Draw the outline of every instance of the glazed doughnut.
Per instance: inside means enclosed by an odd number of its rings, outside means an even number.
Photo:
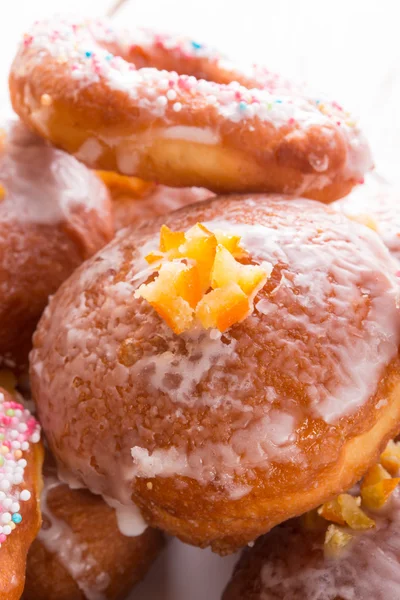
[[[313,515],[303,519],[294,520],[276,528],[271,532],[257,540],[254,547],[244,552],[223,595],[224,600],[387,600],[400,597],[400,549],[398,539],[400,523],[400,491],[397,487],[381,509],[356,511],[365,521],[358,531],[345,525],[338,527],[331,524],[327,530],[327,522]]]
[[[43,428],[59,464],[94,492],[114,497],[124,504],[135,501],[148,522],[194,545],[210,545],[219,552],[230,551],[249,542],[276,524],[305,511],[356,482],[398,426],[400,415],[400,362],[398,357],[399,327],[397,265],[376,233],[315,201],[274,196],[231,196],[198,203],[134,228],[122,230],[106,248],[79,268],[52,298],[35,333],[31,364],[32,390]],[[241,238],[243,268],[247,265],[252,271],[262,268],[271,275],[255,298],[253,311],[236,319],[229,328],[217,321],[225,333],[195,325],[178,336],[144,297],[154,278],[154,266],[147,261],[157,253],[161,224],[171,227],[173,239],[194,229],[207,240]],[[194,268],[193,255],[189,262],[166,262],[167,268]]]
[[[173,188],[146,182],[140,179],[121,176],[111,172],[97,172],[108,188],[113,201],[112,205],[115,227],[116,231],[129,225],[146,222],[153,217],[166,214],[187,205],[207,199],[214,195],[210,192],[202,188]]]
[[[174,187],[202,187],[217,192],[261,191],[295,193],[328,202],[346,195],[373,165],[368,146],[354,119],[336,103],[309,96],[262,68],[252,67],[244,71],[237,68],[214,51],[192,40],[138,30],[131,32],[116,29],[108,20],[82,21],[48,20],[38,23],[25,35],[11,69],[9,82],[13,107],[23,121],[54,144],[73,154],[92,168],[115,171]]]
[[[341,200],[334,203],[332,207],[341,211],[348,216],[355,219],[376,230],[396,260],[400,262],[400,209],[399,205],[400,193],[400,189],[383,181],[377,176],[371,175],[363,186],[358,186],[347,196]]]
[[[26,579],[23,600],[109,600],[125,598],[133,586],[143,577],[163,546],[163,536],[161,532],[150,528],[137,530],[137,535],[123,535],[119,530],[115,511],[100,498],[83,489],[71,489],[59,480],[55,470],[51,464],[46,464],[42,497],[43,526],[28,555]]]
[[[43,450],[40,440],[40,428],[33,416],[4,389],[0,387],[0,559],[1,563],[0,576],[0,597],[9,600],[18,600],[22,594],[25,578],[26,559],[29,548],[40,528],[41,520],[39,505],[39,497],[42,484],[41,472],[43,459]]]
[[[31,336],[49,297],[82,261],[92,255],[112,237],[113,231],[110,203],[106,189],[96,176],[72,157],[59,150],[52,149],[18,122],[6,123],[0,154],[0,363],[21,367],[27,363],[27,356],[31,346]]]

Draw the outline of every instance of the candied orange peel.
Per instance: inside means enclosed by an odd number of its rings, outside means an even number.
[[[324,519],[332,523],[328,528],[325,540],[325,553],[331,556],[337,554],[353,537],[345,531],[341,530],[339,526],[347,527],[353,530],[363,530],[375,527],[375,521],[367,515],[364,509],[371,510],[378,510],[384,506],[400,482],[400,477],[394,477],[400,474],[400,444],[391,440],[380,457],[380,461],[369,469],[362,480],[360,486],[360,496],[354,496],[350,494],[341,494],[317,508],[317,514]]]
[[[238,259],[249,259],[247,253],[240,245],[241,237],[232,233],[221,231],[212,232],[200,222],[186,231],[173,231],[165,225],[161,226],[159,249],[145,256],[147,262],[154,267],[157,277],[149,283],[141,285],[134,295],[148,301],[175,333],[180,334],[193,328],[197,322],[205,329],[215,328],[223,332],[233,325],[242,321],[252,313],[255,297],[265,284],[273,268],[268,262],[262,265],[242,264]]]
[[[134,177],[130,177],[109,171],[96,171],[97,176],[99,177],[108,188],[113,199],[121,198],[125,197],[129,199],[140,199],[147,195],[155,188],[156,184]]]

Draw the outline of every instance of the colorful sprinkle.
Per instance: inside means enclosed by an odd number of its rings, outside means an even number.
[[[20,501],[28,501],[31,495],[28,489],[19,490],[18,486],[24,481],[24,472],[27,462],[23,457],[22,450],[29,450],[31,443],[37,442],[40,438],[40,428],[38,423],[24,407],[17,402],[8,400],[2,392],[0,392],[0,436],[1,440],[0,451],[0,546],[22,520],[22,516],[20,512]]]

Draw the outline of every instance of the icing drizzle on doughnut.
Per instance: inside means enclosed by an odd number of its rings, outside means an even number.
[[[20,50],[13,67],[17,75],[23,75],[26,68],[22,59],[25,52],[33,50],[29,63],[30,69],[33,61],[41,62],[50,53],[81,87],[104,81],[111,90],[119,90],[136,100],[143,114],[148,114],[151,119],[169,117],[182,111],[195,97],[197,104],[214,111],[228,121],[239,123],[251,130],[257,120],[267,123],[278,129],[298,124],[290,136],[301,136],[301,129],[316,125],[322,128],[326,125],[342,135],[349,147],[347,159],[347,176],[359,180],[372,163],[367,145],[355,121],[338,103],[329,101],[322,97],[307,97],[284,80],[261,67],[236,68],[216,52],[185,38],[155,34],[141,30],[129,31],[116,29],[108,20],[100,20],[76,22],[59,19],[37,22],[25,36]],[[235,79],[226,85],[171,71],[159,70],[147,66],[138,69],[122,57],[136,47],[145,49],[161,47],[170,51],[179,59],[202,58],[208,60],[217,69],[231,73],[227,80]],[[328,161],[322,160],[315,161],[311,155],[310,162],[316,173],[321,173],[329,167]],[[42,108],[43,113],[51,111],[47,99]],[[248,87],[239,84],[235,78],[245,81]],[[219,132],[212,132],[212,137]]]
[[[24,409],[23,405],[13,400],[7,400],[4,394],[0,389],[0,546],[6,542],[7,538],[23,519],[20,512],[21,502],[29,501],[31,497],[30,491],[23,488],[24,474],[27,463],[23,453],[29,451],[31,445],[40,441],[40,428],[39,424],[29,411]]]

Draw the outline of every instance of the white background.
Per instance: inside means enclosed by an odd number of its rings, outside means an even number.
[[[377,168],[387,179],[400,181],[400,58],[399,28],[400,2],[396,0],[146,0],[130,0],[115,18],[127,24],[183,33],[221,48],[226,53],[241,60],[264,63],[271,69],[280,70],[300,80],[308,81],[359,115],[373,147]],[[234,558],[222,559],[212,556],[210,552],[193,549],[174,541],[152,570],[145,584],[141,584],[132,596],[137,600],[218,600],[222,588],[230,573]],[[18,38],[34,19],[64,11],[77,14],[100,15],[105,13],[113,0],[0,0],[3,10],[0,22],[0,103],[8,111],[7,86],[7,72]]]

